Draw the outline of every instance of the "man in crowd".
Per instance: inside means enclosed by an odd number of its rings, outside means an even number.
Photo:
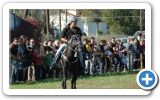
[[[103,73],[104,73],[105,61],[105,54],[104,56],[105,51],[104,46],[105,48],[105,41],[103,40],[101,40],[99,44],[99,48],[101,56],[100,54],[100,58],[99,64],[100,68],[100,74]]]
[[[14,38],[12,43],[11,43],[9,47],[10,47],[10,60],[11,58],[10,64],[11,62],[10,71],[10,82],[12,83],[19,80],[17,80],[18,78],[19,77],[15,74],[18,72],[15,72],[19,69],[17,67],[18,59],[17,55],[18,51],[18,38]]]
[[[93,50],[96,45],[95,38],[93,37],[91,37],[91,42],[90,46],[92,50]]]
[[[31,39],[30,40],[28,48],[28,52],[29,51],[27,56],[28,62],[28,81],[34,81],[35,79],[35,75],[34,77],[35,72],[33,60],[33,55],[34,51],[36,48],[35,44],[35,40],[33,38]]]
[[[59,40],[55,40],[53,43],[53,55],[54,57],[56,53],[60,46],[60,41]]]

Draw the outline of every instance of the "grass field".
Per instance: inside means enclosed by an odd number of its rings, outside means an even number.
[[[137,72],[132,73],[128,73],[129,72],[125,73],[110,73],[101,75],[91,76],[80,76],[77,81],[77,88],[80,89],[135,89],[139,88],[139,87],[136,82],[136,78]],[[13,89],[61,89],[61,79],[47,79],[45,80],[44,80],[36,82],[17,83],[10,85],[10,88]],[[70,88],[70,79],[68,79],[67,84],[67,88]]]

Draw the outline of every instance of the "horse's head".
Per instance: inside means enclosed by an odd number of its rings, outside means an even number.
[[[81,52],[82,50],[82,43],[80,39],[77,35],[73,35],[70,40],[69,43],[72,48],[73,49],[78,52]]]

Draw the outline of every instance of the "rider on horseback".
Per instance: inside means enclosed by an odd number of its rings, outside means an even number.
[[[64,45],[61,45],[59,49],[57,51],[55,55],[55,59],[54,57],[52,65],[54,69],[55,68],[58,67],[58,63],[60,59],[62,53],[67,45],[68,41],[70,40],[73,35],[77,35],[80,39],[81,40],[82,33],[80,28],[78,27],[77,26],[77,19],[76,18],[72,18],[70,21],[70,23],[66,25],[66,26],[63,30],[61,36],[61,40],[63,44]],[[83,57],[80,58],[81,61],[80,62],[84,61],[83,60]],[[81,63],[81,66],[83,67],[85,66]]]

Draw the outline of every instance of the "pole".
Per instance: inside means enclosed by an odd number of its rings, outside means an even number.
[[[61,10],[60,8],[59,11],[59,29],[60,31],[59,31],[61,35]]]
[[[140,9],[140,31],[142,34],[142,9]]]
[[[65,11],[65,15],[66,23],[67,25],[67,8]]]
[[[143,69],[143,60],[142,53],[140,53],[140,69]]]
[[[46,31],[49,36],[50,29],[49,22],[49,9],[47,9],[45,10],[46,18]]]

